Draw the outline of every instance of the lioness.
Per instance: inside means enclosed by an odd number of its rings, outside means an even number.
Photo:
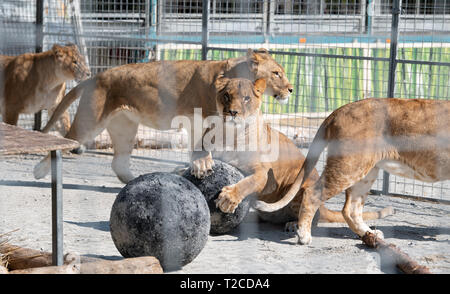
[[[265,86],[262,80],[258,80],[256,86],[250,81],[242,78],[226,79],[217,79],[216,86],[218,93],[217,100],[220,106],[219,113],[223,118],[223,124],[215,123],[215,127],[206,130],[202,141],[205,146],[211,142],[212,156],[236,167],[244,173],[246,177],[234,185],[224,187],[216,202],[217,206],[224,212],[232,213],[243,199],[254,193],[260,201],[274,202],[280,199],[291,187],[305,159],[302,153],[292,141],[283,134],[272,128],[264,122],[260,110],[262,101],[261,97]],[[276,223],[288,223],[286,228],[290,229],[290,221],[295,220],[302,201],[304,189],[311,187],[319,177],[317,172],[314,168],[310,177],[296,194],[294,200],[280,213],[261,214],[262,218],[268,221]],[[331,211],[321,204],[320,209],[320,222],[341,222],[345,221],[340,211]],[[364,213],[364,219],[375,219],[387,216],[392,213],[392,208],[388,207],[380,211]],[[266,147],[279,149],[273,157],[268,156],[272,151]],[[239,133],[244,134],[239,140]],[[257,144],[251,146],[252,142]]]
[[[17,56],[6,56],[0,55],[0,109],[3,121],[9,124],[16,125],[20,114],[32,114],[45,109],[49,110],[50,115],[61,100],[65,93],[66,86],[66,82],[74,79],[78,80],[82,80],[88,77],[90,73],[89,69],[86,65],[83,57],[78,50],[76,45],[71,44],[64,46],[55,44],[52,49],[41,53],[27,53]],[[70,127],[70,118],[68,112],[64,112],[63,116],[58,127],[58,131],[64,136]]]
[[[369,228],[364,222],[361,211],[369,190],[376,179],[380,168],[395,175],[427,182],[436,182],[450,179],[450,101],[411,99],[379,98],[381,99],[367,99],[345,105],[333,112],[321,125],[314,139],[307,156],[293,184],[282,200],[272,204],[258,203],[257,208],[266,211],[274,211],[280,209],[294,199],[303,183],[308,182],[311,176],[315,178],[314,168],[322,151],[328,144],[328,155],[325,168],[320,178],[304,190],[298,220],[298,243],[303,244],[311,244],[311,223],[316,210],[328,199],[345,190],[346,200],[342,213],[351,230],[361,237],[368,231],[383,236],[381,232]]]
[[[161,130],[173,128],[171,124],[174,117],[183,115],[192,119],[195,108],[201,108],[203,117],[217,113],[216,93],[214,82],[220,74],[226,77],[243,77],[254,81],[263,77],[267,82],[266,94],[272,95],[281,102],[286,102],[292,90],[283,68],[263,48],[256,51],[249,49],[246,56],[222,61],[160,61],[125,65],[113,68],[99,74],[95,77],[78,85],[66,95],[43,131],[47,132],[57,118],[76,98],[82,94],[77,112],[72,125],[66,137],[77,141],[82,144],[92,139],[106,128],[111,138],[114,149],[112,168],[120,180],[125,183],[135,178],[129,169],[129,161],[139,123]],[[209,153],[197,151],[192,154],[193,170],[198,178],[211,171],[213,162]],[[44,177],[50,169],[50,160],[48,157],[35,166],[34,175],[37,179]],[[198,144],[193,140],[195,129],[190,128],[191,150]]]

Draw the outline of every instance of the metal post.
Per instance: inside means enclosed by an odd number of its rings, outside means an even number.
[[[274,0],[268,0],[269,2],[268,7],[269,7],[268,11],[267,20],[267,26],[266,30],[268,35],[272,34],[274,31],[272,26],[275,14],[275,12],[276,4]],[[267,40],[266,41],[267,43]]]
[[[400,0],[394,0],[392,10],[392,23],[390,47],[389,75],[388,80],[388,90],[387,97],[392,98],[394,97],[396,68],[397,64],[397,58],[398,36],[398,32],[400,9]],[[383,176],[383,183],[382,194],[389,194],[389,173],[384,171]]]
[[[51,152],[51,170],[52,202],[52,264],[58,266],[63,265],[63,213],[62,180],[62,162],[61,151],[57,150]]]
[[[210,1],[208,0],[203,0],[202,3],[202,54],[202,60],[207,60],[207,56],[208,50],[207,45],[208,47],[208,41],[209,37],[208,26],[209,17]]]
[[[362,10],[362,15],[366,17],[365,24],[365,31],[368,36],[371,36],[372,34],[372,22],[373,16],[375,12],[374,5],[374,0],[368,0],[367,4],[367,8],[363,9],[366,11],[364,13]]]
[[[150,29],[151,25],[151,18],[150,13],[151,11],[150,0],[145,0],[144,8],[145,14],[144,12],[145,20],[145,32],[146,38],[149,38]]]
[[[157,35],[161,35],[162,31],[162,23],[163,19],[164,7],[163,8],[164,2],[162,1],[156,1],[159,2],[155,4],[157,7],[157,14],[155,19],[157,19],[156,22],[156,33]]]
[[[262,20],[262,31],[264,38],[264,39],[266,43],[269,37],[268,32],[269,8],[269,0],[265,0],[263,1]]]
[[[43,28],[44,6],[43,4],[44,0],[36,0],[36,31],[35,48],[35,52],[38,53],[42,52],[43,48]],[[34,115],[34,123],[33,130],[40,131],[42,122],[42,112],[40,111]]]
[[[74,29],[74,35],[75,43],[80,47],[80,51],[81,51],[85,59],[86,64],[89,68],[89,64],[88,53],[87,48],[84,36],[81,18],[80,1],[78,0],[72,0],[70,3],[71,9],[71,13],[72,21]]]
[[[389,75],[388,86],[388,97],[390,98],[394,97],[395,83],[395,77],[397,62],[397,58],[398,36],[398,30],[400,10],[400,0],[393,0],[392,17],[392,28],[391,32],[390,51]]]
[[[44,0],[36,0],[36,40],[35,49],[36,53],[42,52],[43,46],[43,21],[44,13],[43,15],[44,9]]]

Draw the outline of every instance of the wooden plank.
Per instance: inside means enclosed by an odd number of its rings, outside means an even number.
[[[73,149],[78,147],[79,143],[75,141],[35,131],[26,130],[16,126],[9,125],[4,123],[0,123],[0,155],[7,155],[40,152],[46,152],[54,150],[60,150]]]

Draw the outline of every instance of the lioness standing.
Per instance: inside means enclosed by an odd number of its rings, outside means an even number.
[[[64,96],[66,87],[66,82],[72,80],[82,80],[91,75],[89,69],[86,65],[83,57],[78,50],[77,46],[72,44],[66,46],[62,46],[55,44],[52,49],[41,53],[27,53],[17,56],[6,56],[0,55],[0,112],[5,123],[16,125],[20,114],[33,114],[42,110],[47,109],[50,115]],[[57,127],[61,134],[65,135],[70,126],[70,118],[67,110],[61,119],[61,125]]]
[[[99,74],[95,77],[78,85],[66,95],[43,131],[47,131],[66,108],[78,97],[82,94],[75,118],[66,138],[75,140],[82,144],[92,139],[106,128],[111,138],[114,149],[112,168],[120,180],[125,183],[135,178],[129,169],[129,161],[139,123],[161,130],[170,129],[173,118],[181,115],[193,118],[194,108],[201,108],[203,118],[217,113],[216,91],[214,83],[219,76],[248,78],[253,81],[264,77],[267,84],[266,94],[272,95],[281,102],[286,102],[292,90],[283,68],[263,48],[256,51],[249,49],[246,56],[222,61],[162,61],[125,65],[113,68]],[[201,177],[211,170],[213,162],[210,154],[202,152],[194,152],[192,158],[195,176]],[[50,170],[50,160],[48,156],[35,167],[34,174],[37,179],[44,177]],[[193,139],[194,128],[190,129],[191,151],[197,143]]]
[[[328,144],[328,154],[325,168],[319,179],[312,185],[305,189],[299,213],[297,234],[299,244],[311,244],[311,224],[314,214],[323,202],[345,190],[346,200],[342,213],[351,230],[361,237],[368,231],[382,236],[381,232],[371,229],[363,222],[362,209],[369,190],[376,179],[380,168],[395,175],[427,182],[445,181],[450,179],[450,101],[414,99],[380,98],[378,99],[367,99],[347,104],[336,110],[322,123],[311,145],[307,156],[292,187],[280,201],[270,204],[259,203],[258,208],[265,211],[274,211],[282,208],[290,202],[310,176],[315,176],[314,167],[324,149]]]

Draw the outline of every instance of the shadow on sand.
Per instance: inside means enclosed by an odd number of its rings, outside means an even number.
[[[121,190],[121,188],[114,187],[96,186],[85,185],[75,184],[63,184],[63,189],[80,190],[99,192],[110,193],[119,193]],[[0,180],[0,186],[9,186],[26,187],[47,188],[51,189],[51,183],[46,182],[26,181],[12,181]]]

